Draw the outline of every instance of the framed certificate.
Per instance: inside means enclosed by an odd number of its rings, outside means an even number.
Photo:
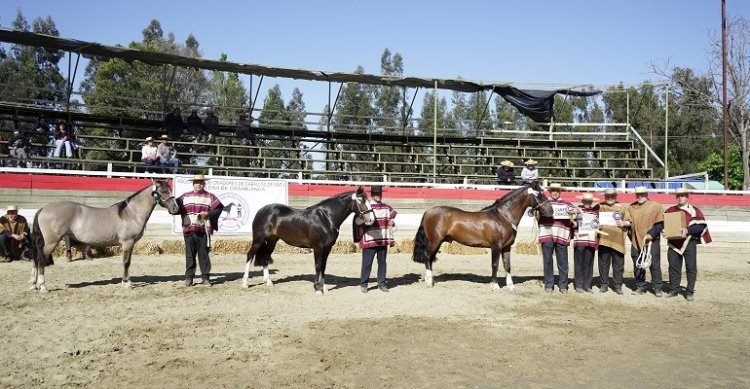
[[[552,204],[553,210],[554,211],[553,216],[554,219],[568,219],[569,217],[569,213],[571,213],[574,207],[573,205],[559,204]]]
[[[604,226],[615,226],[617,221],[622,220],[623,216],[623,213],[619,211],[612,212],[599,212],[599,223]]]

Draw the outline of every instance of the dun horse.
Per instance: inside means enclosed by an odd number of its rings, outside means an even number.
[[[168,182],[159,180],[135,193],[126,199],[107,208],[96,208],[70,201],[61,201],[48,204],[39,209],[35,215],[32,236],[34,254],[33,259],[34,266],[32,270],[31,289],[46,291],[44,274],[45,267],[53,264],[52,253],[62,238],[68,236],[77,241],[95,246],[103,246],[122,245],[124,273],[122,283],[125,288],[131,288],[128,272],[134,245],[143,235],[146,223],[157,203],[168,210],[169,214],[177,214],[178,208]]]
[[[530,207],[550,217],[553,211],[538,182],[530,186],[524,186],[510,192],[487,207],[479,211],[471,212],[448,206],[439,206],[428,209],[424,214],[414,241],[413,261],[425,264],[425,281],[428,286],[433,286],[432,264],[436,259],[436,255],[442,243],[455,241],[467,246],[491,248],[492,277],[490,285],[493,290],[500,290],[497,278],[500,254],[502,254],[506,277],[506,286],[511,290],[515,289],[512,281],[511,272],[510,250],[517,233],[517,227],[526,209]]]
[[[316,294],[322,294],[325,290],[324,275],[328,256],[339,235],[339,229],[344,220],[352,213],[359,215],[368,223],[373,223],[374,217],[363,188],[359,187],[356,191],[339,194],[303,210],[297,210],[282,204],[270,204],[263,207],[257,212],[252,224],[253,235],[252,244],[248,252],[242,287],[247,288],[251,263],[254,259],[255,266],[263,266],[263,276],[267,285],[273,285],[268,272],[268,264],[273,262],[271,255],[279,239],[293,246],[313,249],[316,273],[314,284]]]

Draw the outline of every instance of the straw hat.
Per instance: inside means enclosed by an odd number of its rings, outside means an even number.
[[[18,211],[18,210],[17,206],[13,205],[9,205],[8,207],[7,205],[6,211]]]
[[[202,174],[197,174],[193,176],[189,181],[207,181],[208,179]]]
[[[514,165],[511,161],[507,160],[505,160],[501,162],[500,165],[504,167],[513,167]]]
[[[537,165],[537,161],[533,160],[534,159],[530,159],[525,162],[525,165]]]
[[[606,196],[615,195],[616,197],[617,193],[617,192],[615,188],[607,188],[606,190],[605,188],[604,195]]]
[[[163,135],[162,136],[161,134],[160,139],[164,140],[168,140],[169,138],[169,136],[165,134]]]
[[[647,194],[649,193],[647,188],[644,186],[639,186],[635,188],[635,194]]]
[[[584,193],[583,195],[579,196],[577,196],[577,198],[583,201],[599,201],[599,199],[595,197],[594,197],[592,193]]]
[[[552,183],[547,187],[548,191],[561,191],[562,189],[562,185],[558,183]]]
[[[145,139],[146,142],[153,141],[153,137],[150,136],[146,138]]]
[[[675,191],[675,195],[689,195],[687,188],[682,187],[684,188],[679,188]]]

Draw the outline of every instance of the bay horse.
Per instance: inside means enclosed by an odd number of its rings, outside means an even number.
[[[361,186],[355,191],[342,193],[324,200],[317,204],[302,210],[297,210],[286,205],[276,203],[266,205],[259,209],[252,223],[253,237],[251,246],[248,252],[242,286],[247,289],[251,263],[254,259],[254,266],[263,266],[264,282],[269,286],[273,285],[268,270],[268,264],[273,262],[271,255],[279,239],[292,246],[313,249],[316,274],[314,282],[315,294],[322,294],[325,290],[324,274],[329,254],[339,235],[339,229],[344,220],[353,213],[363,218],[366,224],[371,224],[375,219],[364,190]]]
[[[70,201],[61,201],[48,204],[39,209],[35,215],[32,235],[33,263],[32,276],[30,282],[32,290],[47,291],[44,275],[46,266],[53,265],[52,253],[63,237],[68,236],[75,241],[99,247],[121,245],[123,252],[123,269],[122,286],[127,289],[132,287],[129,277],[129,269],[133,247],[143,235],[146,223],[157,204],[167,209],[170,214],[177,214],[179,210],[168,181],[164,180],[155,181],[127,198],[106,208],[93,207]]]
[[[428,209],[423,216],[414,241],[413,261],[425,264],[425,283],[430,287],[434,285],[432,270],[432,264],[437,260],[436,255],[442,243],[455,241],[467,246],[491,248],[491,260],[492,274],[490,286],[492,290],[500,290],[497,278],[500,254],[502,254],[506,277],[506,285],[510,290],[514,290],[511,273],[510,249],[516,238],[518,225],[527,208],[538,210],[545,216],[551,216],[554,211],[537,182],[515,189],[482,210],[471,212],[448,206],[438,206]]]

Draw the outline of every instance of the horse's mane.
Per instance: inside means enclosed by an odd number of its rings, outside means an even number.
[[[328,205],[328,203],[340,202],[345,199],[349,197],[357,191],[350,191],[348,192],[340,193],[340,194],[324,199],[318,203],[310,207],[308,207],[308,209],[313,208],[322,207],[320,206]]]
[[[495,200],[492,204],[481,209],[481,211],[488,211],[492,212],[493,210],[498,213],[498,207],[506,202],[511,201],[511,199],[515,197],[518,193],[524,192],[531,187],[524,185],[509,192],[504,195],[500,198]]]
[[[132,199],[139,194],[145,190],[150,188],[152,186],[150,185],[132,194],[127,198],[126,199],[116,203],[111,206],[112,207],[116,207],[118,216],[121,216],[122,213]]]

